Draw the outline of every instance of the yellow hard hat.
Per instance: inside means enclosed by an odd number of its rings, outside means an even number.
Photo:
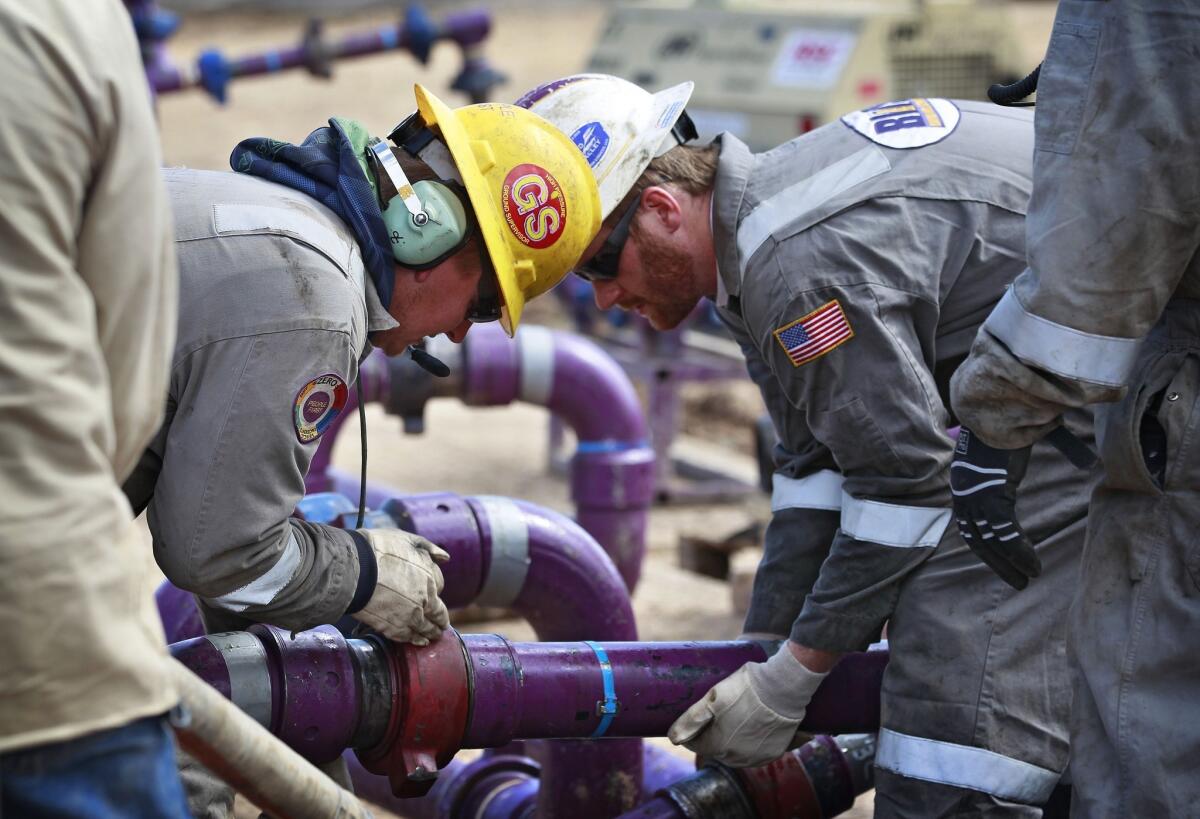
[[[414,87],[419,114],[429,128],[439,132],[461,176],[496,274],[503,304],[501,324],[511,337],[515,332],[526,301],[551,289],[573,268],[600,229],[601,208],[597,184],[585,157],[566,135],[534,113],[512,105],[489,103],[472,105],[453,110],[419,84]]]

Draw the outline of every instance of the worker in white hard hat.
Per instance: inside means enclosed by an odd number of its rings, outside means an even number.
[[[860,110],[768,152],[756,155],[729,133],[704,146],[678,145],[656,133],[658,149],[635,157],[619,173],[596,162],[607,221],[576,272],[592,282],[598,307],[634,309],[661,330],[676,326],[708,297],[741,347],[779,435],[770,524],[742,636],[782,639],[784,647],[764,663],[749,663],[712,689],[671,727],[670,738],[703,755],[734,766],[763,765],[793,746],[810,697],[841,654],[866,649],[887,625],[892,655],[884,684],[876,773],[876,816],[1040,816],[1068,761],[1069,682],[1063,623],[1083,536],[1089,477],[1046,444],[1035,448],[1028,478],[1015,496],[1025,515],[1023,535],[1045,566],[1037,587],[1018,593],[978,561],[951,518],[949,381],[983,319],[1024,265],[1024,215],[1029,197],[1033,132],[1030,114],[980,103],[918,97]],[[571,135],[584,126],[609,135],[609,150],[620,164],[629,118],[641,129],[658,98],[617,78],[580,75],[527,94],[531,107]],[[1087,440],[1091,417],[1077,412],[1068,421]],[[1016,481],[999,480],[995,489],[1014,498]],[[627,180],[605,194],[604,173]],[[669,129],[673,106],[652,125]]]
[[[176,169],[164,173],[173,208],[180,275],[180,318],[165,420],[124,488],[135,510],[146,509],[157,561],[170,581],[196,595],[209,632],[238,629],[257,621],[299,631],[351,615],[391,639],[422,644],[438,638],[448,624],[438,563],[448,557],[436,544],[398,529],[342,529],[291,517],[304,492],[304,476],[322,435],[345,408],[362,360],[374,345],[393,355],[441,332],[460,342],[474,322],[499,321],[510,335],[516,330],[526,301],[551,288],[575,265],[601,223],[596,184],[583,158],[566,137],[534,114],[511,105],[479,104],[453,110],[424,88],[416,86],[417,111],[393,131],[389,142],[372,137],[358,121],[336,118],[297,145],[270,139],[245,139],[231,154],[233,173]],[[228,806],[193,798],[193,810],[219,816]]]

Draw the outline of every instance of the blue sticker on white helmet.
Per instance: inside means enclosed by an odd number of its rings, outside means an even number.
[[[578,128],[571,136],[572,141],[578,146],[591,167],[595,167],[603,158],[609,146],[610,138],[600,122],[589,122]]]

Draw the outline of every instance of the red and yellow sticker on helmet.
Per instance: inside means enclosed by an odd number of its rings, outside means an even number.
[[[348,394],[346,382],[337,374],[329,373],[314,378],[301,388],[294,401],[294,423],[298,440],[302,443],[312,442],[321,436],[346,405]]]
[[[525,163],[511,169],[504,180],[501,198],[503,212],[508,228],[523,244],[536,249],[542,249],[552,246],[562,234],[567,220],[567,209],[565,197],[557,180],[545,169],[535,164]]]

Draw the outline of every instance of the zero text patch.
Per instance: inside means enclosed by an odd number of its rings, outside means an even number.
[[[824,355],[852,338],[854,334],[839,301],[834,299],[805,316],[776,329],[772,332],[796,368]]]
[[[937,143],[949,136],[956,128],[961,118],[961,112],[953,102],[939,98],[914,98],[874,106],[845,115],[840,119],[844,124],[877,144],[894,149],[905,149],[921,147]]]
[[[348,393],[346,382],[336,374],[328,373],[312,379],[298,392],[294,402],[294,423],[298,440],[302,443],[312,442],[321,436],[346,405]]]

